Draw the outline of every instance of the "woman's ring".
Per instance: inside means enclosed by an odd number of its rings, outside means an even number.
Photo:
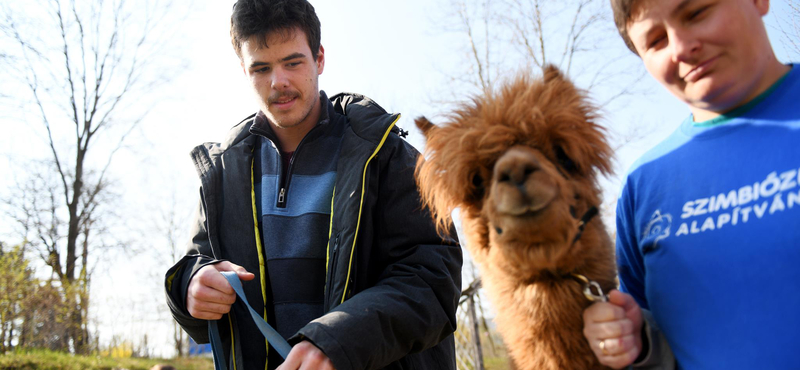
[[[606,348],[605,343],[605,339],[601,340],[600,340],[599,344],[599,348],[601,349],[603,355],[608,356],[609,354]]]

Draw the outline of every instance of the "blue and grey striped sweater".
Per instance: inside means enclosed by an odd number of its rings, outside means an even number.
[[[331,206],[338,156],[346,118],[334,112],[329,103],[322,111],[320,122],[308,133],[295,150],[287,168],[282,168],[281,154],[274,135],[263,113],[259,113],[251,131],[259,135],[260,144],[255,147],[261,153],[254,153],[254,186],[264,257],[266,262],[267,312],[268,320],[284,338],[289,338],[309,322],[323,315],[323,306],[326,263],[326,249],[328,240]]]

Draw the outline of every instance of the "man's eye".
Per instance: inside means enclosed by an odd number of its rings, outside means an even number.
[[[707,7],[703,7],[699,9],[690,13],[689,14],[688,18],[689,20],[693,20],[700,16],[703,13],[709,8]]]
[[[290,62],[292,63],[288,63],[287,66],[291,67],[295,67],[300,65],[302,63],[300,62]]]
[[[268,67],[263,67],[265,68],[261,68],[254,71],[254,72],[258,73],[262,73],[270,71]]]
[[[648,49],[657,47],[660,42],[666,38],[662,36],[659,36],[650,41],[647,46],[648,48]]]

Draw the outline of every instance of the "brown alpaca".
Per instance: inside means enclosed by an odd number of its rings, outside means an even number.
[[[601,202],[596,173],[610,174],[611,151],[604,138],[604,131],[596,122],[596,110],[588,101],[583,91],[579,90],[554,67],[547,67],[542,81],[521,77],[498,92],[475,98],[449,115],[448,122],[437,128],[423,116],[415,121],[427,139],[424,157],[419,159],[416,176],[424,204],[429,207],[440,231],[444,231],[451,220],[451,212],[459,207],[466,238],[466,245],[482,272],[484,285],[497,311],[496,324],[518,369],[602,369],[582,333],[582,312],[591,303],[583,294],[584,285],[576,280],[575,273],[599,283],[605,293],[615,287],[615,268],[612,243],[599,216],[592,218],[582,228],[580,219]]]

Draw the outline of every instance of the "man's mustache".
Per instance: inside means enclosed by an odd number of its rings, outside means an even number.
[[[275,94],[269,96],[267,102],[270,104],[275,103],[279,101],[286,101],[299,97],[299,93],[295,91],[291,91],[287,92],[283,92]]]

